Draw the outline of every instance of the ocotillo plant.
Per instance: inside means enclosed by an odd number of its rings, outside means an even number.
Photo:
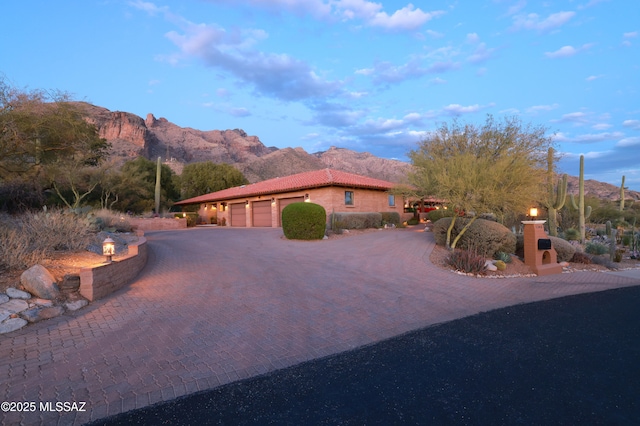
[[[587,206],[585,213],[584,196],[584,155],[580,155],[580,160],[579,187],[579,201],[576,206],[575,198],[571,194],[571,203],[573,207],[578,210],[579,214],[579,227],[581,242],[583,244],[585,243],[586,235],[586,231],[585,220],[589,218],[592,210],[591,206]]]
[[[156,214],[160,214],[160,206],[161,184],[161,157],[158,157],[157,162],[156,178],[155,189],[155,210]]]
[[[548,192],[548,196],[545,202],[548,213],[548,217],[549,235],[553,236],[557,236],[557,211],[563,208],[566,200],[567,180],[567,176],[565,173],[559,181],[558,180],[557,188],[554,188],[553,182],[555,174],[553,164],[554,154],[554,150],[551,146],[548,151],[548,173],[547,178]]]

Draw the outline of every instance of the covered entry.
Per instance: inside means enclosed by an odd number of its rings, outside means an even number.
[[[279,200],[279,216],[278,221],[279,221],[278,225],[282,227],[282,212],[285,207],[290,204],[300,202],[304,202],[304,196],[299,197],[285,198]]]
[[[254,227],[272,227],[272,215],[271,200],[265,200],[263,201],[254,201],[252,204],[252,222]]]
[[[235,204],[229,204],[230,218],[230,222],[231,226],[236,227],[246,227],[246,210],[245,203],[239,203]]]

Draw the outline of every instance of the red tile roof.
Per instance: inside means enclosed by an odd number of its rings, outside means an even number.
[[[321,187],[334,186],[388,190],[396,185],[390,182],[332,169],[324,169],[309,172],[301,173],[284,177],[280,177],[242,186],[230,188],[177,202],[176,205],[192,204],[221,201],[231,199],[263,195],[267,195]]]

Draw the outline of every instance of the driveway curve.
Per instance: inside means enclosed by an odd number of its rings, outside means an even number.
[[[432,235],[412,228],[374,232],[342,239],[310,242],[284,240],[280,229],[199,228],[186,230],[147,232],[150,254],[147,266],[132,284],[80,311],[42,322],[0,337],[0,390],[3,401],[35,401],[34,412],[0,412],[0,424],[80,424],[239,380],[372,343],[419,328],[511,305],[640,284],[639,279],[614,274],[586,272],[527,278],[477,279],[441,270],[428,262],[434,243]],[[47,410],[40,402],[85,402],[84,411]]]

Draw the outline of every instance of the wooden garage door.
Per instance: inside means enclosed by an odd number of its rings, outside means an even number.
[[[291,198],[284,198],[279,200],[279,226],[282,226],[282,211],[287,205],[298,202],[304,202],[304,197],[295,197]]]
[[[232,227],[246,227],[246,210],[245,203],[240,203],[236,204],[230,204],[231,224]]]
[[[272,227],[272,214],[271,203],[270,199],[265,201],[256,201],[252,203],[253,227]]]

